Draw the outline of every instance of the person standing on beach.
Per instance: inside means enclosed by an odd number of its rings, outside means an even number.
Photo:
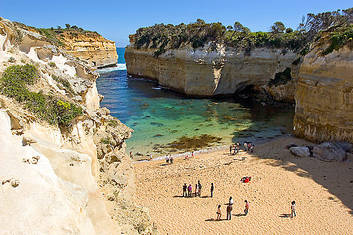
[[[187,197],[187,185],[188,184],[184,183],[183,188],[183,197]]]
[[[221,205],[218,205],[217,212],[216,211],[217,217],[216,221],[217,220],[220,220],[221,218]]]
[[[229,150],[230,155],[232,155],[232,153],[233,145],[231,143]]]
[[[295,201],[292,201],[291,204],[291,218],[294,218],[296,215],[296,211],[295,207],[296,205]]]
[[[200,180],[198,180],[198,196],[201,197],[201,192],[202,186],[200,182]]]
[[[191,184],[189,184],[188,189],[188,197],[191,197],[192,195],[192,188]]]
[[[244,213],[245,217],[248,213],[249,207],[249,203],[246,199],[245,201],[245,206]]]
[[[234,201],[233,203],[233,198],[231,196],[229,199],[229,205],[233,205]]]
[[[232,205],[229,204],[226,209],[227,211],[227,220],[231,220]]]
[[[211,190],[210,188],[211,194],[211,199],[213,197],[214,185],[215,184],[211,183]]]
[[[195,184],[195,197],[198,196],[198,184]]]

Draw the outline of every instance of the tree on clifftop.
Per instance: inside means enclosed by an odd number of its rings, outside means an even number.
[[[236,21],[234,24],[234,31],[237,32],[242,32],[249,33],[250,31],[250,29],[242,25],[240,22]]]
[[[278,21],[274,23],[272,27],[271,25],[271,31],[274,33],[283,33],[286,28],[284,24],[282,22]]]
[[[70,29],[70,24],[65,24],[66,28],[66,29]]]

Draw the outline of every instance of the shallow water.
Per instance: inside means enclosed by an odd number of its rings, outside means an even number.
[[[183,136],[191,137],[206,134],[221,137],[221,141],[213,145],[225,145],[234,142],[247,140],[256,141],[281,135],[284,130],[290,131],[292,124],[294,110],[290,109],[265,106],[247,101],[241,101],[233,99],[198,99],[188,98],[160,87],[156,83],[147,80],[128,77],[126,70],[114,69],[101,71],[101,76],[97,81],[97,86],[100,94],[104,95],[102,106],[109,108],[112,114],[135,131],[132,136],[127,142],[127,152],[131,151],[135,154],[138,152],[144,155],[148,153],[155,157],[167,154],[171,151],[176,152],[176,149],[167,149],[164,145],[172,142]]]

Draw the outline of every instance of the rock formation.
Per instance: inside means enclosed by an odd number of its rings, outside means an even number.
[[[157,80],[160,85],[185,94],[193,96],[203,96],[232,95],[248,88],[270,95],[274,100],[293,102],[295,88],[292,79],[295,75],[289,76],[288,80],[280,84],[272,84],[271,81],[273,81],[278,73],[283,73],[286,69],[291,75],[291,71],[297,71],[297,65],[292,63],[298,58],[296,53],[279,49],[259,48],[253,49],[249,55],[244,51],[239,51],[235,49],[227,49],[220,47],[212,51],[205,48],[193,50],[194,49],[176,49],[170,50],[156,57],[153,55],[154,50],[146,49],[138,49],[132,44],[126,48],[125,55],[128,74]],[[286,85],[288,83],[292,84],[290,86]]]
[[[89,62],[91,66],[99,68],[103,67],[112,66],[116,65],[118,58],[116,49],[115,42],[106,39],[97,33],[93,32],[83,32],[73,31],[64,31],[56,36],[64,43],[64,49],[70,54],[82,60]]]
[[[0,214],[0,233],[29,234],[33,233],[44,234],[127,234],[148,233],[152,231],[147,210],[136,205],[132,201],[134,189],[134,176],[130,159],[125,153],[125,140],[129,138],[132,130],[110,115],[108,109],[99,107],[100,97],[96,88],[97,75],[83,62],[71,56],[65,51],[50,43],[47,39],[36,32],[19,26],[7,20],[0,18],[0,146],[0,211],[5,212]],[[26,73],[26,68],[35,71],[34,81],[21,88],[21,72]],[[13,77],[13,87],[4,86],[5,78],[12,71],[20,71],[18,77]],[[59,111],[52,109],[53,105],[62,109],[62,117]],[[5,92],[5,89],[16,88],[15,92]],[[69,111],[73,109],[77,111],[74,117]],[[21,98],[17,91],[22,92],[26,99]],[[47,108],[40,109],[44,102]],[[38,103],[30,108],[33,101]],[[30,79],[26,74],[25,79]]]
[[[329,43],[327,38],[323,37],[319,42],[315,44],[309,54],[306,55],[300,68],[299,77],[296,94],[295,93],[296,106],[294,122],[294,131],[296,135],[306,138],[312,141],[318,142],[334,140],[353,142],[353,77],[352,73],[353,69],[353,54],[352,45],[347,45],[326,55],[322,53],[328,46]]]

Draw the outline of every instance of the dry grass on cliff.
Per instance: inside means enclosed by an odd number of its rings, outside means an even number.
[[[236,156],[231,156],[225,151],[202,154],[190,160],[176,159],[173,165],[167,165],[161,161],[134,164],[137,180],[137,191],[136,200],[138,204],[148,207],[153,221],[161,234],[310,234],[352,234],[353,220],[353,162],[337,162],[329,163],[310,158],[297,158],[291,155],[285,146],[292,143],[299,144],[305,144],[304,140],[288,137],[283,137],[261,145],[257,146],[254,154],[250,155],[243,152]],[[203,198],[182,198],[182,184],[189,183],[196,184],[199,179],[203,185]],[[226,204],[230,196],[234,197],[233,216],[232,221],[213,221],[216,217],[216,208],[218,204],[222,205],[222,219],[225,219]],[[290,211],[290,203],[294,199],[297,203],[297,217],[293,219],[287,218]],[[250,210],[248,216],[242,216],[245,198],[250,201]],[[239,181],[244,176],[253,176],[251,184],[244,184]],[[208,197],[211,182],[215,182],[215,193],[213,198]]]

